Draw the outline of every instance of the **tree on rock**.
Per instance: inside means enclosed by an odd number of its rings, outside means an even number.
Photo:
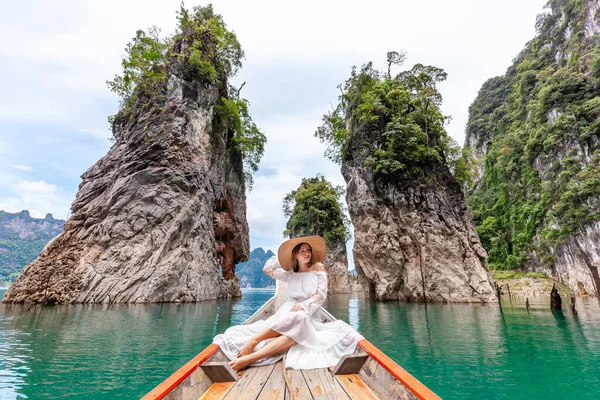
[[[318,175],[314,178],[304,178],[298,189],[292,191],[286,195],[283,201],[283,207],[284,215],[289,218],[283,235],[290,238],[303,236],[318,235],[324,238],[328,247],[327,256],[324,264],[328,272],[329,293],[349,293],[351,289],[348,270],[346,242],[350,238],[349,221],[344,212],[344,207],[339,199],[345,192],[342,186],[333,187],[322,175]]]

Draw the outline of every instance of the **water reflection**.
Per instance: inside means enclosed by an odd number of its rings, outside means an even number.
[[[249,295],[250,301],[240,310],[239,301],[210,301],[192,304],[114,305],[76,305],[51,307],[10,305],[0,305],[0,391],[0,399],[22,398],[136,398],[168,376],[209,344],[213,336],[230,326],[237,306],[237,316],[245,319],[254,312],[249,304],[263,303],[273,292]]]
[[[344,301],[329,301],[327,305],[332,313],[338,317],[347,314],[358,313],[352,319],[362,334],[397,362],[445,399],[483,398],[498,399],[551,398],[576,399],[586,396],[596,397],[600,390],[600,309],[597,302],[578,299],[577,307],[580,317],[575,319],[567,309],[561,314],[552,314],[545,298],[530,299],[532,307],[528,315],[523,301],[513,298],[512,305],[507,298],[502,309],[496,305],[466,304],[412,304],[393,302],[371,303],[360,297],[352,297],[344,308]]]

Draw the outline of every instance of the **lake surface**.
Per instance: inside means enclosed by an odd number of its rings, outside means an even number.
[[[563,399],[600,398],[600,308],[596,299],[577,299],[579,317],[575,319],[565,307],[564,313],[554,314],[549,311],[546,298],[534,300],[529,315],[521,303],[505,301],[502,313],[497,305],[429,305],[392,302],[372,303],[358,296],[336,295],[328,299],[326,306],[336,317],[346,321],[413,375],[445,399]],[[242,300],[211,301],[195,304],[30,307],[0,305],[0,399],[51,399],[55,398],[118,399],[138,399],[212,342],[212,337],[233,324],[241,323],[273,295],[270,290],[244,290]],[[0,299],[6,290],[0,289]]]

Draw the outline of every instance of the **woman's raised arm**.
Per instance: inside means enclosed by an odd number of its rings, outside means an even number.
[[[270,277],[277,280],[288,282],[290,272],[284,270],[279,263],[276,254],[267,260],[263,268],[263,272]]]

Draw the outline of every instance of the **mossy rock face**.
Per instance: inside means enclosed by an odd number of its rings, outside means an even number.
[[[590,277],[590,266],[600,265],[600,254],[595,244],[600,216],[600,98],[600,75],[598,71],[600,56],[600,25],[596,18],[596,2],[583,0],[553,1],[547,5],[551,11],[540,16],[537,23],[537,35],[516,58],[504,76],[490,79],[483,86],[470,108],[465,148],[472,158],[466,160],[476,174],[470,185],[465,185],[468,204],[473,213],[477,231],[489,255],[490,267],[498,269],[553,271],[553,276],[565,282],[574,290],[583,287],[582,293],[594,293],[594,285]]]

